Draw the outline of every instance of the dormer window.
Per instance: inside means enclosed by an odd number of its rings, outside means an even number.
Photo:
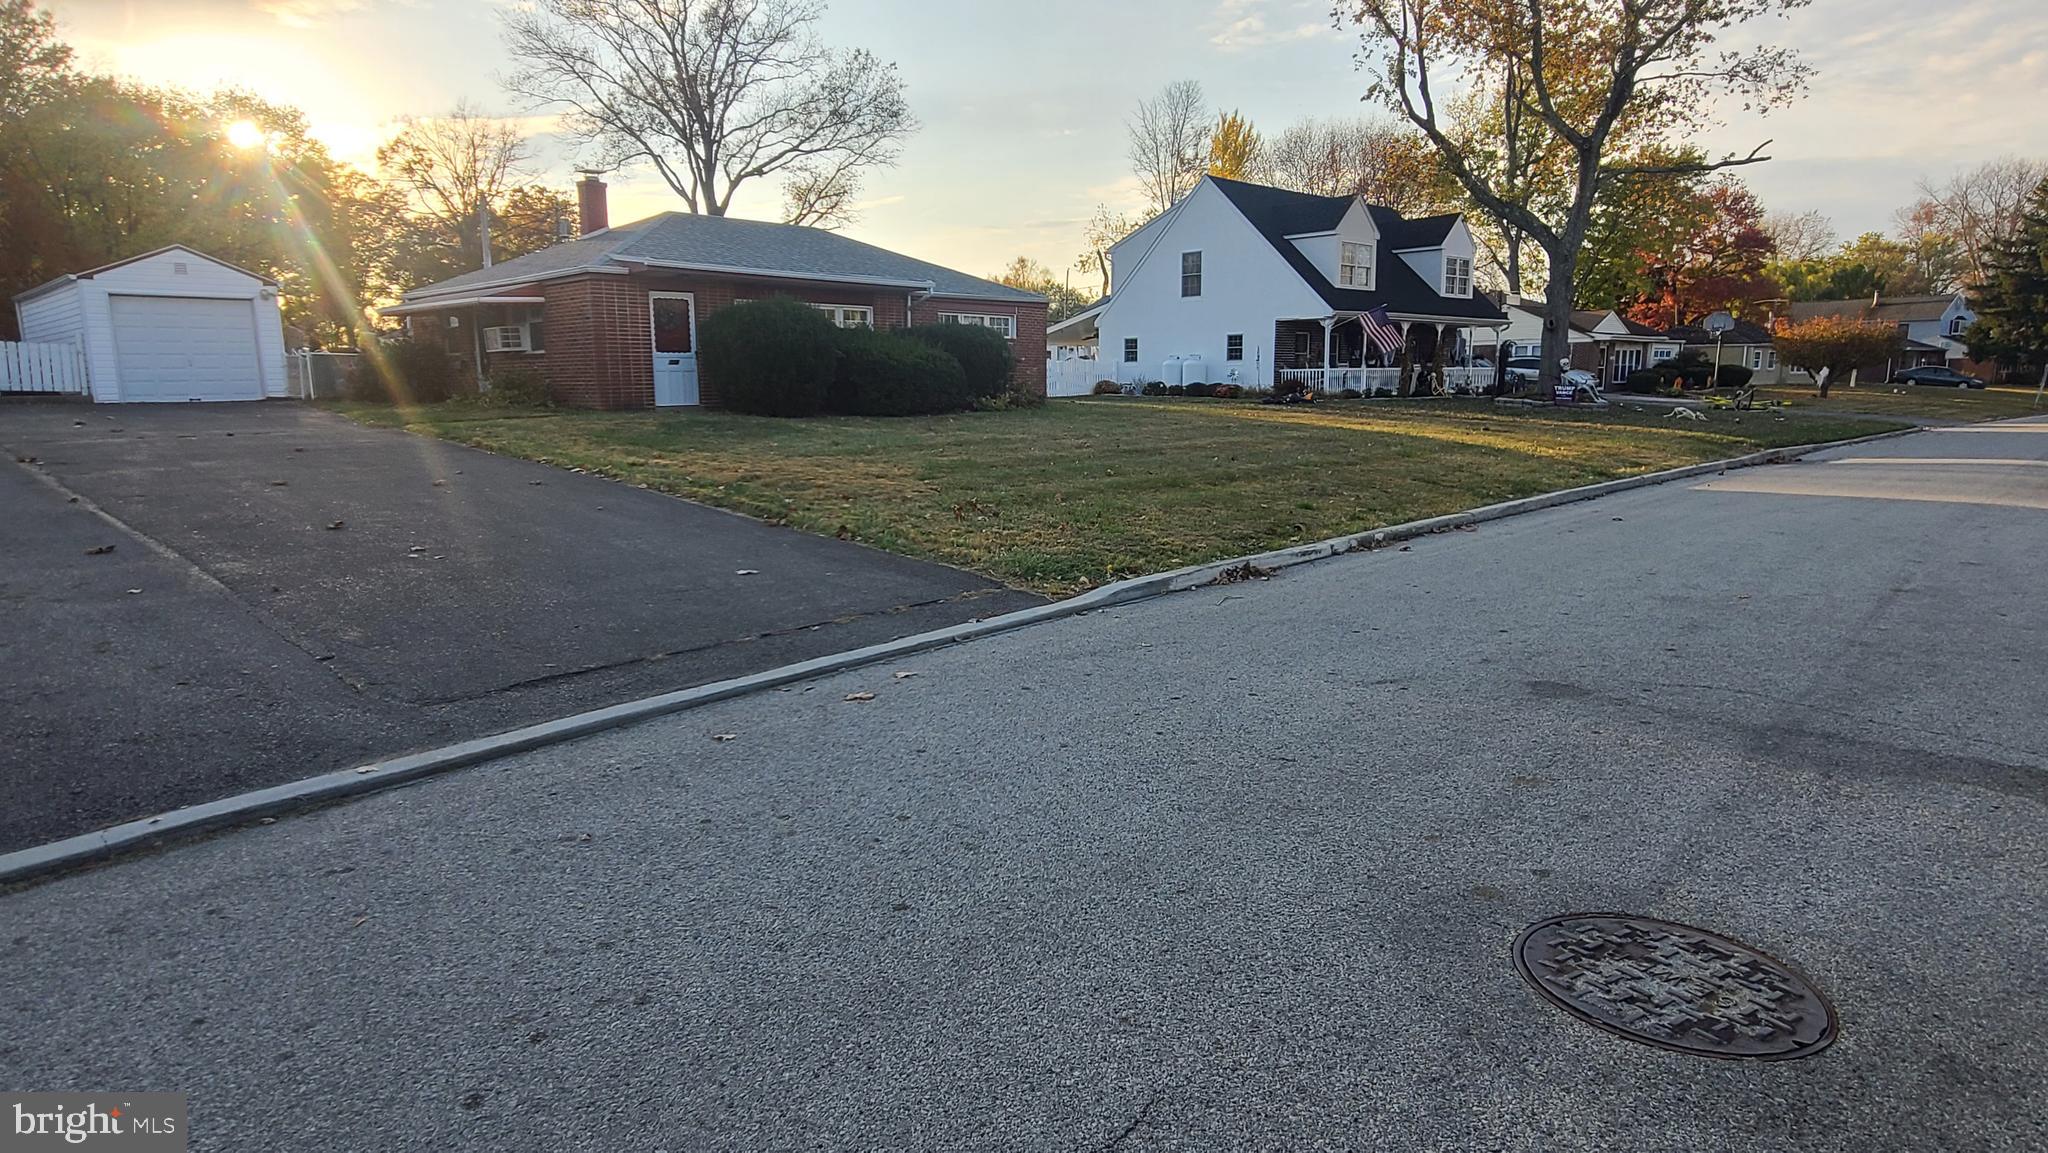
[[[1470,297],[1472,293],[1472,260],[1466,257],[1446,256],[1444,262],[1443,294],[1448,297]]]
[[[1947,334],[1951,336],[1960,336],[1964,334],[1967,326],[1964,316],[1959,315],[1950,317]]]
[[[1341,244],[1339,284],[1344,287],[1369,289],[1373,287],[1372,246],[1368,244],[1346,242]]]

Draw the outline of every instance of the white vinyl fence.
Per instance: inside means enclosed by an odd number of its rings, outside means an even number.
[[[1047,360],[1047,397],[1060,397],[1089,395],[1097,381],[1104,379],[1118,379],[1110,366],[1093,359]]]
[[[82,349],[69,343],[34,343],[0,342],[0,392],[83,395],[88,393],[87,372]]]

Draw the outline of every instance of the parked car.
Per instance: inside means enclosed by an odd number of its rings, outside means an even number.
[[[1902,370],[1893,374],[1889,383],[1945,387],[1970,388],[1985,388],[1987,383],[1981,380],[1942,366],[1924,366]]]
[[[1541,357],[1518,357],[1507,360],[1505,372],[1510,386],[1526,387],[1535,384],[1541,376]],[[1595,374],[1587,370],[1571,369],[1562,374],[1565,382],[1594,392],[1598,391],[1599,381]]]

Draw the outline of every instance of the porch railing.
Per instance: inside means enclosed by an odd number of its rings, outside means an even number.
[[[1400,388],[1400,370],[1396,368],[1322,368],[1288,369],[1276,369],[1276,382],[1283,384],[1299,384],[1308,390],[1320,393],[1333,393],[1348,389],[1354,389],[1369,396],[1376,393],[1397,394]]]

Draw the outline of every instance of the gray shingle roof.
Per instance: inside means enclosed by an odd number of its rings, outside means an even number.
[[[1043,301],[1043,296],[1012,288],[819,229],[800,226],[673,212],[622,225],[412,291],[406,299],[444,295],[460,290],[607,266],[630,266],[638,261],[665,262],[826,281],[889,281],[927,285],[938,295],[1021,302]]]
[[[1334,310],[1363,312],[1383,305],[1393,312],[1415,315],[1464,318],[1490,323],[1505,321],[1505,315],[1485,297],[1444,297],[1395,254],[1400,249],[1440,244],[1458,218],[1454,215],[1407,220],[1388,207],[1367,205],[1380,236],[1376,258],[1378,286],[1370,291],[1333,285],[1287,237],[1336,229],[1355,200],[1349,196],[1323,197],[1214,177],[1208,178],[1324,301]]]

